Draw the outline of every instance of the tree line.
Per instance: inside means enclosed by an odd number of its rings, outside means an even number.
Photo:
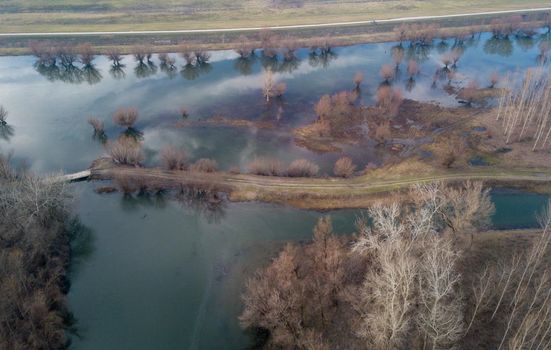
[[[479,182],[452,186],[440,184],[417,185],[410,194],[410,204],[381,202],[368,209],[365,217],[358,218],[356,235],[350,236],[334,235],[330,217],[321,217],[314,229],[312,242],[302,244],[288,244],[267,267],[259,269],[247,282],[243,296],[243,311],[239,319],[243,327],[255,333],[263,348],[328,349],[344,348],[349,349],[547,349],[551,343],[551,282],[547,254],[549,250],[551,215],[543,215],[541,231],[526,248],[503,252],[494,259],[478,257],[474,237],[489,225],[490,216],[494,209],[487,190]]]

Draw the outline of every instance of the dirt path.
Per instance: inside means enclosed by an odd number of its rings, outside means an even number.
[[[79,36],[102,35],[121,35],[144,34],[190,34],[213,33],[241,32],[248,31],[257,31],[263,29],[279,30],[292,29],[301,29],[360,25],[382,23],[395,23],[399,22],[450,18],[461,17],[468,17],[490,15],[550,11],[551,7],[536,8],[513,10],[490,11],[444,15],[424,16],[404,17],[388,19],[375,19],[359,21],[335,22],[312,24],[286,25],[278,26],[256,27],[242,27],[228,28],[206,29],[165,30],[121,31],[93,31],[71,32],[29,32],[7,33],[0,33],[0,37],[16,37],[20,36],[29,37],[54,36]]]
[[[501,184],[509,186],[527,186],[531,184],[545,185],[551,183],[551,169],[499,169],[491,167],[475,168],[434,173],[398,175],[389,174],[376,176],[366,175],[348,179],[332,178],[303,178],[271,177],[242,174],[235,175],[222,172],[216,173],[202,173],[186,171],[167,171],[156,168],[141,168],[121,166],[115,166],[91,170],[91,179],[104,180],[110,180],[123,177],[133,179],[137,179],[162,188],[173,188],[182,184],[214,186],[228,192],[232,201],[248,201],[255,200],[268,202],[287,203],[295,206],[322,209],[361,206],[371,197],[392,191],[407,188],[415,184],[439,181],[452,181],[479,180],[488,182],[492,184]]]

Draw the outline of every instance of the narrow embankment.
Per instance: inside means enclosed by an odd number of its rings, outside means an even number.
[[[182,184],[188,185],[212,187],[229,193],[230,201],[259,201],[290,204],[297,207],[315,209],[328,209],[361,207],[389,192],[408,188],[416,184],[440,181],[450,182],[472,180],[484,181],[491,185],[498,185],[518,187],[531,187],[551,184],[551,169],[545,168],[538,169],[532,168],[502,169],[491,167],[433,171],[422,174],[418,171],[405,174],[393,174],[392,169],[348,179],[338,178],[305,178],[271,177],[243,174],[231,174],[223,172],[205,173],[186,171],[168,171],[157,168],[147,168],[120,166],[109,166],[100,168],[91,168],[90,179],[94,180],[133,179],[157,188],[176,188]]]

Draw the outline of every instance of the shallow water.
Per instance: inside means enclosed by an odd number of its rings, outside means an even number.
[[[76,259],[72,269],[72,285],[69,295],[70,307],[76,317],[80,338],[73,337],[73,349],[244,349],[251,345],[253,339],[240,329],[237,318],[241,310],[239,298],[246,280],[258,267],[266,264],[286,241],[309,240],[316,221],[323,213],[257,203],[230,204],[215,216],[199,214],[189,208],[158,198],[125,198],[119,194],[98,195],[93,192],[91,184],[78,184],[79,199],[78,212],[83,224],[91,229],[83,238],[85,255]],[[536,227],[536,215],[547,203],[547,196],[508,190],[496,190],[491,195],[497,209],[492,221],[495,228]],[[353,233],[356,216],[361,215],[361,210],[343,210],[330,212],[336,233]]]
[[[314,159],[328,173],[339,154],[317,154],[294,145],[288,134],[290,128],[314,120],[313,105],[321,95],[351,88],[354,73],[361,70],[365,76],[361,97],[364,103],[371,103],[380,80],[378,70],[382,64],[391,62],[390,53],[396,42],[335,48],[332,58],[309,57],[307,50],[299,50],[299,61],[274,66],[276,80],[286,82],[288,89],[283,100],[266,104],[261,97],[262,67],[268,63],[259,59],[245,64],[229,51],[213,52],[209,67],[198,70],[182,69],[183,61],[176,54],[178,70],[174,76],[162,71],[155,57],[156,71],[137,67],[131,57],[124,57],[124,77],[113,75],[106,57],[97,57],[94,70],[69,73],[49,70],[36,66],[33,57],[0,57],[0,101],[9,111],[9,128],[0,129],[0,152],[14,152],[14,161],[39,173],[82,170],[105,151],[101,143],[93,139],[87,119],[94,115],[105,122],[108,137],[114,139],[122,130],[111,123],[111,114],[120,106],[137,106],[141,115],[136,127],[142,133],[149,164],[154,163],[159,149],[168,144],[185,147],[191,158],[212,157],[225,169],[237,165],[243,167],[256,156],[269,155],[288,161],[298,158]],[[250,337],[239,328],[237,318],[241,308],[239,296],[246,278],[259,266],[266,263],[285,242],[310,239],[313,226],[322,213],[256,203],[228,204],[216,214],[201,212],[160,197],[125,198],[118,194],[100,196],[94,193],[92,184],[80,183],[74,185],[77,195],[76,212],[87,229],[75,243],[76,257],[71,268],[72,286],[69,295],[70,306],[76,318],[79,337],[73,336],[73,349],[242,349],[250,345]],[[521,72],[536,63],[538,40],[550,40],[543,36],[532,42],[516,41],[489,42],[489,34],[463,42],[464,54],[458,66],[458,86],[475,77],[484,86],[493,70]],[[406,86],[405,63],[401,65],[402,73],[394,84],[404,89],[405,97],[455,106],[457,101],[441,89],[447,81],[438,81],[436,89],[431,86],[440,55],[454,46],[454,40],[436,41],[433,48],[414,51],[406,48],[405,60],[415,56],[421,63],[421,73],[409,91]],[[497,209],[492,221],[496,228],[532,227],[536,225],[535,215],[547,202],[546,196],[499,189],[491,194]],[[218,115],[230,118],[270,121],[277,127],[272,130],[253,130],[225,127],[198,127],[176,128],[179,106],[186,106],[192,120]],[[331,212],[336,233],[352,233],[357,210]],[[360,166],[381,159],[374,147],[363,146],[345,150]]]
[[[135,106],[140,110],[140,118],[136,126],[143,134],[149,162],[155,162],[158,150],[168,144],[185,147],[191,159],[213,157],[224,168],[239,166],[243,168],[256,156],[269,154],[287,161],[302,157],[317,161],[324,172],[330,172],[333,163],[341,154],[317,154],[296,146],[288,133],[289,128],[314,120],[313,106],[321,95],[353,88],[352,78],[360,70],[365,76],[360,99],[369,105],[380,82],[379,69],[383,63],[391,63],[391,53],[397,43],[382,43],[335,48],[331,58],[311,58],[307,50],[298,50],[296,63],[275,63],[258,58],[248,63],[248,72],[233,51],[213,52],[207,69],[197,69],[198,76],[188,74],[182,59],[175,53],[177,72],[173,77],[160,70],[158,59],[154,57],[155,70],[146,77],[129,55],[123,58],[125,76],[117,79],[111,72],[111,63],[104,57],[96,58],[93,71],[81,70],[75,83],[74,75],[39,68],[32,56],[0,57],[0,103],[8,109],[10,130],[0,130],[0,152],[14,150],[16,160],[27,162],[36,172],[75,171],[83,169],[104,152],[101,143],[93,139],[91,128],[86,121],[92,115],[104,121],[108,137],[115,138],[123,131],[112,123],[111,116],[118,107]],[[455,85],[461,85],[471,79],[476,79],[482,87],[488,84],[488,78],[495,69],[502,74],[508,71],[520,73],[527,68],[535,65],[539,54],[538,42],[551,39],[548,35],[540,35],[528,43],[513,39],[488,45],[491,40],[487,33],[459,44],[450,39],[443,42],[437,40],[432,48],[413,50],[404,45],[405,57],[394,85],[404,89],[404,97],[425,101],[435,101],[444,105],[458,106],[457,100],[441,89],[448,81],[438,81],[436,89],[432,85],[434,72],[441,66],[440,55],[457,45],[465,51],[458,64]],[[182,119],[177,111],[185,105],[192,121],[219,115],[229,118],[269,121],[277,127],[273,130],[249,130],[224,127],[174,127]],[[272,64],[276,80],[287,83],[287,91],[282,101],[265,102],[261,96],[262,68]],[[361,167],[371,161],[377,163],[382,157],[373,146],[363,145],[354,149],[344,149]],[[411,56],[420,61],[420,72],[410,92],[407,88],[406,63]]]

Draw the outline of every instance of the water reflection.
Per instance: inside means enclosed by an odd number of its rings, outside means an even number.
[[[180,73],[183,78],[187,80],[195,80],[201,75],[209,73],[212,69],[211,64],[206,62],[197,62],[194,64],[188,63],[182,67]]]
[[[152,61],[142,62],[144,61],[139,61],[134,69],[134,72],[137,78],[146,78],[156,74],[157,72],[157,67]]]
[[[508,57],[513,53],[513,44],[509,37],[499,37],[493,36],[485,42],[484,47],[484,52],[488,54],[497,55]]]
[[[110,75],[116,80],[119,80],[127,78],[126,77],[126,73],[123,68],[127,67],[123,64],[112,64],[109,71]]]
[[[102,78],[101,72],[92,63],[77,67],[78,56],[69,50],[65,50],[56,56],[40,56],[35,63],[35,70],[51,81],[60,81],[72,84],[77,84],[85,82],[91,85],[99,83]],[[473,34],[448,39],[444,38],[440,39],[435,43],[429,42],[423,43],[413,42],[408,44],[398,43],[391,48],[391,52],[401,51],[401,57],[421,63],[430,61],[432,51],[443,54],[450,50],[457,51],[461,54],[471,47],[476,47],[482,36]],[[244,76],[253,74],[257,61],[265,69],[270,69],[275,72],[292,74],[301,67],[301,57],[300,50],[287,51],[282,54],[266,52],[262,50],[259,55],[253,53],[249,55],[239,56],[233,62],[234,69]],[[539,34],[535,32],[519,32],[512,36],[495,35],[485,35],[487,38],[483,46],[485,53],[505,57],[512,56],[515,44],[521,51],[530,51],[540,42],[551,42],[551,34],[547,32]],[[142,79],[156,75],[159,70],[170,79],[174,79],[177,75],[178,71],[176,59],[168,54],[158,54],[159,66],[153,60],[153,55],[138,57],[134,69],[135,77]],[[209,62],[210,54],[201,52],[196,55],[191,53],[183,54],[185,61],[180,70],[180,75],[187,80],[194,80],[212,71],[212,66]],[[312,68],[328,68],[330,64],[338,59],[337,51],[343,51],[339,48],[335,49],[328,47],[323,49],[317,48],[311,48],[305,58]],[[110,75],[117,80],[126,79],[125,65],[121,63],[123,57],[117,54],[111,53],[106,56],[112,63],[109,69]],[[538,63],[546,62],[546,56],[540,54],[537,58]]]
[[[14,135],[14,129],[11,125],[7,124],[0,124],[0,139],[2,139],[9,142],[10,140]]]

